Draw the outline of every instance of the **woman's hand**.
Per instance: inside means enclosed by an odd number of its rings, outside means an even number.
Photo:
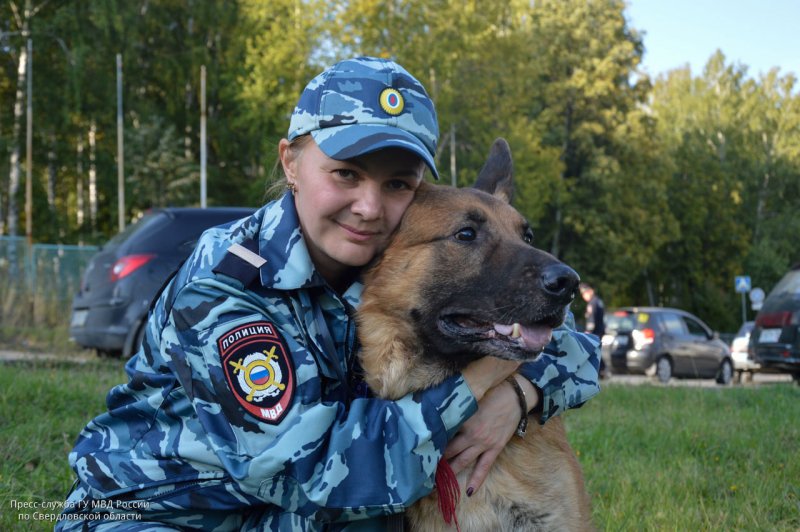
[[[463,424],[459,432],[446,448],[444,456],[449,462],[453,470],[456,474],[475,463],[467,483],[467,495],[469,496],[482,485],[497,457],[514,434],[519,423],[521,414],[519,403],[516,393],[510,384],[501,380],[498,385],[490,389],[480,401],[478,411]],[[538,396],[532,384],[523,377],[515,377],[525,392],[529,411],[536,406]],[[498,363],[497,359],[492,359],[494,364]]]

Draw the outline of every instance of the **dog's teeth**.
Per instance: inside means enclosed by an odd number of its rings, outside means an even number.
[[[519,324],[520,323],[514,323],[512,326],[511,338],[519,338],[521,335],[521,328]]]

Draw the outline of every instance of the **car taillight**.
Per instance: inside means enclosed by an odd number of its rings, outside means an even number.
[[[789,311],[784,311],[782,312],[762,313],[757,316],[756,321],[756,325],[762,328],[781,328],[791,323],[792,319],[792,313]]]
[[[125,256],[116,261],[110,272],[110,277],[112,282],[115,282],[130,274],[147,263],[156,256],[153,254],[138,254]]]
[[[644,329],[632,331],[631,335],[634,342],[634,349],[638,351],[642,349],[646,346],[654,342],[655,337],[655,333],[653,329],[649,328],[644,328]]]

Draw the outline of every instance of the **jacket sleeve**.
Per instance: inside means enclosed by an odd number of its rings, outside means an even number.
[[[568,409],[578,407],[600,391],[599,379],[600,342],[597,336],[575,332],[573,313],[569,312],[564,324],[553,331],[553,338],[540,356],[534,361],[523,364],[518,372],[523,375],[542,391],[542,412],[540,423],[544,423],[547,419]]]
[[[322,389],[326,384],[312,355],[297,340],[296,322],[286,318],[291,309],[237,290],[215,280],[189,282],[177,296],[161,335],[161,349],[170,357],[205,434],[202,444],[209,447],[215,467],[223,468],[243,493],[293,513],[319,521],[346,521],[399,512],[432,490],[436,466],[449,439],[478,406],[462,376],[452,377],[436,387],[392,401],[371,398],[354,400],[347,408],[341,401],[323,400]],[[274,323],[293,368],[293,385],[281,393],[292,393],[285,411],[275,423],[249,413],[234,394],[231,369],[223,367],[221,337],[252,322]],[[242,370],[247,361],[235,363]]]

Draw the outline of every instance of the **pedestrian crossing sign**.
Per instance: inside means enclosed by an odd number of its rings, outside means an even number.
[[[748,293],[751,289],[751,280],[750,276],[735,276],[735,291],[738,293]]]

